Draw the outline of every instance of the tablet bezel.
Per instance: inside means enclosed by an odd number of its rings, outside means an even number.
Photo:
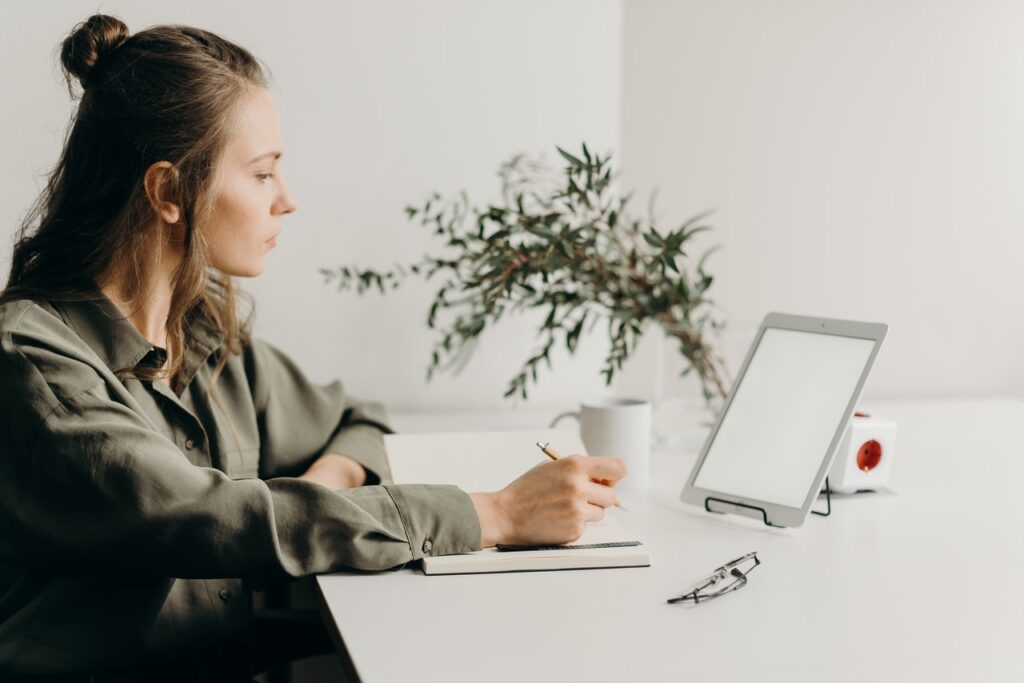
[[[765,317],[740,369],[723,409],[709,434],[691,471],[680,498],[685,502],[705,506],[708,498],[714,498],[713,511],[737,513],[746,516],[755,516],[774,526],[800,527],[806,519],[814,502],[818,496],[839,444],[851,417],[887,332],[887,325],[880,323],[870,323],[785,314],[772,312]],[[696,487],[694,482],[707,456],[721,425],[730,408],[737,389],[741,385],[749,365],[767,329],[777,329],[826,334],[872,340],[874,344],[857,384],[827,450],[823,455],[821,464],[801,507],[795,508],[726,492]]]

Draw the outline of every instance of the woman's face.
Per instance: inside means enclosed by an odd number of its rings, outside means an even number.
[[[252,90],[240,104],[232,134],[221,163],[212,214],[202,230],[208,246],[211,265],[229,275],[247,277],[257,276],[264,270],[268,253],[276,244],[276,238],[281,229],[281,216],[298,208],[282,178],[279,161],[283,151],[280,122],[269,94],[263,87]]]

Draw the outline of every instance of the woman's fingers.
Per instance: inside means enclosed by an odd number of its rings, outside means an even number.
[[[586,483],[583,488],[586,498],[587,503],[605,508],[613,506],[619,502],[619,498],[616,492],[608,486],[597,482],[591,481]]]
[[[598,522],[602,520],[606,513],[605,506],[602,506],[589,503],[586,506],[586,510],[584,516],[584,521],[589,522]]]
[[[569,474],[570,479],[582,479],[586,483],[580,484],[579,490],[586,498],[587,502],[592,503],[605,507],[609,507],[618,503],[618,497],[611,488],[619,480],[626,475],[627,469],[625,464],[620,458],[612,457],[590,457],[579,455],[574,455],[564,459],[561,463]]]
[[[590,479],[600,481],[606,481],[610,487],[627,475],[628,469],[625,463],[621,458],[608,456],[591,456],[581,458],[583,467]]]

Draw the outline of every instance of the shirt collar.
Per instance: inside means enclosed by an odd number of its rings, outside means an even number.
[[[166,351],[147,340],[138,330],[102,292],[96,291],[91,298],[77,301],[51,302],[72,328],[112,371],[133,370],[143,361],[161,363],[166,357]],[[186,318],[184,361],[181,370],[181,386],[185,386],[191,381],[198,369],[222,343],[223,335],[216,323],[201,304],[195,307]]]

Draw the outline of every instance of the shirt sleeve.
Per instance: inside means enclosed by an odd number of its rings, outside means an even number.
[[[16,345],[6,333],[0,358],[0,425],[6,437],[0,461],[0,553],[36,565],[82,574],[169,576],[191,578],[300,576],[349,568],[376,570],[398,566],[423,556],[463,552],[480,548],[480,527],[469,497],[458,488],[442,486],[369,486],[340,492],[294,478],[233,480],[219,470],[196,466],[142,415],[131,409],[88,363],[24,337]]]
[[[359,462],[367,472],[367,484],[388,483],[392,480],[383,443],[383,433],[390,432],[384,408],[380,403],[358,400],[347,393],[339,380],[325,386],[312,383],[288,356],[268,343],[255,338],[248,350],[250,356],[249,371],[260,431],[261,449],[261,478],[301,474],[321,453],[332,453],[345,455]]]

